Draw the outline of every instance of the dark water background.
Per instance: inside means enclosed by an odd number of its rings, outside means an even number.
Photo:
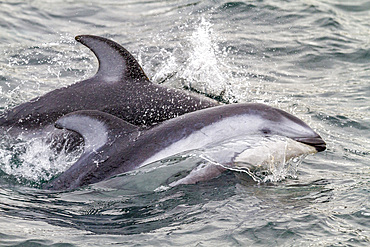
[[[0,148],[0,246],[105,246],[112,245],[135,246],[141,245],[176,246],[368,246],[370,241],[370,168],[369,164],[370,92],[370,1],[313,0],[280,1],[87,1],[37,0],[32,1],[0,1],[0,107],[1,111],[58,88],[91,76],[97,68],[95,59],[89,50],[74,41],[73,37],[80,34],[94,34],[114,39],[133,53],[153,82],[177,88],[189,88],[228,102],[262,102],[290,112],[302,119],[321,134],[328,144],[327,151],[306,158],[298,167],[298,178],[289,178],[271,185],[246,182],[229,172],[207,183],[158,191],[158,186],[178,167],[191,167],[199,161],[193,156],[180,156],[154,164],[146,169],[119,177],[109,183],[125,185],[115,190],[103,184],[67,193],[52,193],[35,188],[37,183],[64,169],[76,157],[58,157],[50,153],[44,143],[10,143],[6,136],[2,136]]]

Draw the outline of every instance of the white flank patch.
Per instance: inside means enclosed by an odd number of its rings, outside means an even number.
[[[142,166],[174,155],[180,153],[191,150],[198,149],[205,147],[211,144],[218,143],[230,139],[241,136],[245,136],[254,135],[258,134],[264,121],[261,117],[257,116],[245,115],[223,119],[210,125],[205,127],[178,141],[172,144],[146,160],[140,165]]]

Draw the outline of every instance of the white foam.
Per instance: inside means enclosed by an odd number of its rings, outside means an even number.
[[[7,174],[14,177],[20,182],[24,180],[37,184],[44,180],[44,181],[48,181],[54,176],[64,171],[74,163],[76,162],[79,157],[81,149],[77,149],[73,152],[65,152],[66,145],[58,152],[52,149],[47,141],[48,138],[35,137],[35,138],[18,139],[17,141],[6,140],[6,143],[2,143],[0,149],[0,169]]]
[[[235,98],[235,93],[232,92],[235,87],[238,91],[241,86],[244,89],[239,91],[240,99],[245,100],[246,96],[243,92],[247,92],[248,82],[246,76],[236,76],[239,72],[240,68],[235,67],[233,63],[228,57],[229,53],[226,47],[222,48],[218,44],[223,41],[222,34],[218,32],[214,29],[212,24],[209,19],[202,17],[198,23],[191,23],[189,26],[195,27],[191,34],[187,38],[184,44],[177,48],[168,50],[162,49],[158,52],[163,60],[162,64],[158,66],[152,78],[153,82],[161,83],[170,79],[172,87],[188,87],[199,91],[206,94],[217,96],[221,96],[226,100],[231,100]]]

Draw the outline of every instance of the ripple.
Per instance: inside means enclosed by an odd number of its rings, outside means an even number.
[[[229,11],[233,13],[235,13],[235,11],[240,12],[247,12],[252,10],[256,8],[257,6],[253,4],[247,4],[243,2],[229,2],[224,4],[219,8],[224,11]]]
[[[370,1],[369,3],[368,1],[361,4],[359,3],[358,5],[350,4],[333,4],[333,6],[339,9],[343,10],[347,12],[366,12],[370,10]]]
[[[197,90],[210,92],[209,96],[222,96],[222,87],[227,87],[230,98],[243,102],[264,102],[290,111],[306,121],[324,137],[328,144],[328,151],[306,158],[298,168],[297,178],[284,180],[275,184],[260,184],[236,179],[234,173],[229,172],[208,183],[154,190],[165,183],[168,177],[185,175],[198,162],[186,164],[173,160],[173,164],[184,165],[185,173],[165,166],[154,173],[127,174],[110,180],[112,187],[101,184],[65,193],[53,193],[31,188],[12,180],[3,171],[0,176],[0,244],[9,245],[114,245],[190,245],[287,246],[330,245],[367,246],[370,240],[368,236],[369,208],[368,195],[369,86],[369,1],[270,1],[213,1],[209,0],[163,1],[145,0],[125,1],[52,1],[37,0],[33,1],[4,1],[0,3],[0,32],[0,107],[1,111],[58,87],[65,86],[93,74],[97,64],[88,49],[67,40],[83,32],[113,38],[134,53],[150,77],[164,75],[158,81],[170,87],[183,88],[181,73],[187,70],[187,78],[194,78],[191,83]],[[195,66],[188,60],[197,47],[208,43],[209,39],[191,38],[199,26],[212,41],[207,47],[216,48],[207,56],[201,53],[191,61],[200,63]],[[200,25],[202,18],[212,27],[213,33],[204,25]],[[209,59],[219,63],[210,67]]]
[[[315,21],[314,24],[319,26],[322,27],[327,28],[342,29],[342,27],[340,23],[332,17],[324,17],[326,18],[321,18]]]

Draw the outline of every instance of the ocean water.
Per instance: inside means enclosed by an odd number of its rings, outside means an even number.
[[[167,189],[162,186],[174,176],[190,169],[200,162],[202,150],[197,150],[154,163],[140,170],[120,175],[105,182],[69,192],[60,193],[41,190],[39,185],[64,170],[77,159],[79,153],[55,153],[41,140],[13,140],[4,133],[0,138],[0,246],[7,246],[304,246],[369,246],[370,240],[370,2],[365,0],[348,1],[328,0],[190,1],[112,1],[35,0],[21,1],[0,1],[0,113],[19,104],[50,91],[93,76],[97,68],[97,61],[88,49],[74,41],[74,35],[93,34],[110,38],[121,44],[135,56],[153,82],[180,89],[193,91],[226,103],[241,102],[260,102],[285,110],[301,118],[320,134],[327,143],[327,150],[292,163],[293,171],[269,183],[259,183],[230,171],[211,181]]]

